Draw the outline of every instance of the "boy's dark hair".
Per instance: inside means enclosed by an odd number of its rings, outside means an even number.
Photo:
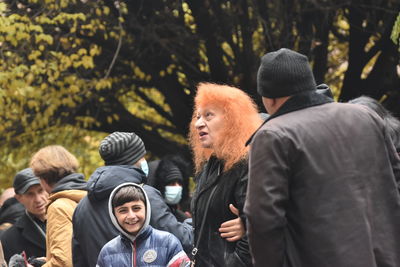
[[[139,201],[139,200],[146,204],[145,197],[142,191],[142,190],[135,186],[131,185],[127,185],[119,189],[114,196],[112,202],[112,207],[114,208],[122,205],[128,202],[135,201]]]

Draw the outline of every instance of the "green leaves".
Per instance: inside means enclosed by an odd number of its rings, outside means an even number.
[[[400,18],[400,12],[397,17],[396,21],[393,27],[391,35],[391,40],[397,45],[399,45],[399,52],[400,50]]]

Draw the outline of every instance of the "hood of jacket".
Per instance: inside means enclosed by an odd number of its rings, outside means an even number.
[[[51,193],[55,193],[66,190],[87,190],[87,184],[85,180],[84,179],[84,175],[80,173],[73,173],[64,177],[54,185],[54,188],[53,188]]]
[[[109,199],[108,205],[109,213],[112,223],[121,234],[123,236],[127,238],[133,242],[133,241],[143,233],[145,232],[149,224],[150,220],[151,208],[149,200],[147,195],[145,191],[141,185],[134,183],[123,183],[115,188],[111,193]],[[115,215],[114,214],[112,205],[112,201],[115,195],[119,190],[120,189],[126,186],[134,186],[141,190],[144,195],[145,199],[146,215],[144,223],[142,227],[137,234],[138,235],[133,235],[125,231],[119,224]]]
[[[96,169],[89,179],[87,187],[88,193],[88,198],[92,201],[98,201],[106,199],[109,197],[111,192],[119,185],[126,183],[135,183],[137,184],[146,183],[146,177],[142,170],[136,167],[128,165],[120,165],[118,166],[104,166]]]
[[[51,193],[48,199],[49,199],[49,203],[46,205],[48,206],[53,202],[58,199],[62,198],[66,198],[71,200],[77,203],[79,203],[82,198],[86,196],[87,192],[85,190],[81,190],[71,189],[73,190],[68,190],[60,191],[55,193]]]

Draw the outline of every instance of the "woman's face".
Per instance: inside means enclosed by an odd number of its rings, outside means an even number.
[[[204,107],[197,110],[197,119],[195,123],[195,126],[198,133],[198,137],[200,141],[203,148],[212,148],[215,143],[216,139],[219,135],[224,126],[224,121],[223,110],[218,107],[214,105],[209,105]]]

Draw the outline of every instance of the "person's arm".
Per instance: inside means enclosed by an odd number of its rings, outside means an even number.
[[[89,266],[89,264],[86,260],[86,259],[85,255],[84,255],[77,237],[75,235],[77,232],[77,230],[75,229],[78,223],[79,223],[75,215],[75,211],[73,217],[73,227],[72,246],[72,254],[73,266],[76,267],[82,267]]]
[[[49,207],[47,211],[47,221],[46,244],[48,245],[46,254],[48,255],[46,259],[47,261],[42,267],[59,267],[72,266],[72,248],[71,244],[72,236],[72,219],[73,209],[67,205],[63,205],[63,203],[57,201],[52,203]]]
[[[400,192],[400,156],[397,152],[392,140],[390,134],[386,128],[385,127],[384,132],[385,140],[388,151],[389,157],[391,164],[397,188]]]
[[[145,185],[144,188],[148,196],[150,202],[151,208],[151,214],[150,225],[155,228],[161,230],[169,232],[176,236],[181,243],[183,248],[186,253],[190,253],[192,249],[193,239],[193,230],[191,225],[184,223],[179,222],[163,199],[159,191],[153,187]]]
[[[261,131],[254,138],[252,143],[250,152],[249,179],[245,209],[245,213],[248,220],[247,227],[250,247],[253,258],[254,267],[263,266],[268,262],[268,267],[279,267],[283,266],[285,246],[285,241],[284,232],[286,225],[285,208],[288,198],[288,179],[289,169],[287,153],[289,153],[289,147],[282,138],[275,133],[271,132]]]
[[[168,251],[167,267],[173,267],[190,266],[188,265],[190,261],[190,260],[185,252],[184,252],[182,247],[179,241],[175,236],[171,235],[169,235],[167,243]]]
[[[104,259],[106,254],[104,249],[102,249],[99,254],[96,265],[96,267],[105,267],[107,266]]]
[[[248,182],[248,168],[247,164],[242,166],[243,168],[241,176],[234,189],[234,196],[235,204],[238,210],[238,219],[245,230],[246,226],[243,222],[247,221],[243,210],[246,197],[247,186]],[[227,266],[251,266],[251,258],[248,240],[246,233],[235,243],[235,253],[230,256],[227,260]]]

